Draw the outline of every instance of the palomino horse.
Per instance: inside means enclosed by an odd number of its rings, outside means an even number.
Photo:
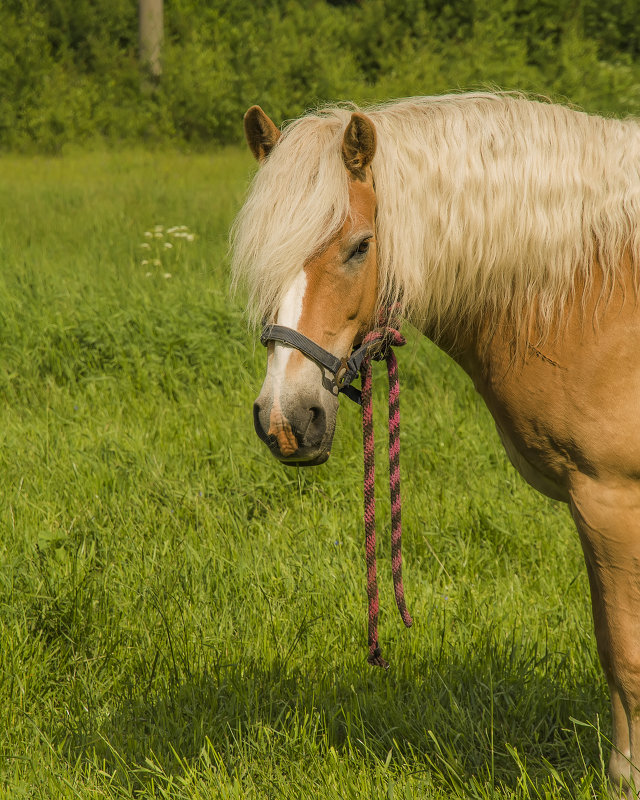
[[[611,781],[633,796],[640,785],[640,301],[638,294],[640,251],[640,123],[602,118],[509,94],[473,94],[405,100],[361,111],[339,106],[293,121],[282,133],[257,105],[245,117],[246,139],[261,165],[233,229],[234,277],[247,283],[254,316],[297,331],[342,361],[371,329],[379,309],[399,302],[403,315],[453,357],[469,375],[491,412],[510,459],[526,480],[543,493],[568,504],[580,536],[589,577],[598,650],[611,693],[614,745],[609,766]],[[276,457],[287,464],[320,464],[329,457],[338,405],[337,385],[328,368],[283,342],[270,342],[266,380],[253,408],[256,431]]]

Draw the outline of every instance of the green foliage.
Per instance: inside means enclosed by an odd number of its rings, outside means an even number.
[[[180,135],[187,140],[206,141],[212,138],[221,142],[238,140],[242,115],[249,105],[260,102],[278,119],[299,115],[309,106],[325,101],[336,93],[346,95],[358,76],[350,55],[341,44],[338,19],[326,13],[325,6],[317,3],[308,8],[291,1],[280,11],[274,7],[260,12],[259,24],[256,16],[247,15],[231,20],[219,10],[210,8],[202,14],[202,28],[193,27],[187,35],[167,47],[164,77],[161,90],[161,102],[166,103]]]
[[[640,114],[640,21],[636,0],[564,0],[560,2],[524,0],[428,0],[345,2],[286,0],[208,0],[165,0],[164,74],[158,91],[149,94],[137,64],[137,3],[133,0],[100,3],[95,0],[8,0],[0,5],[0,148],[57,151],[69,143],[95,140],[118,141],[236,142],[241,137],[241,117],[248,106],[259,101],[277,121],[294,117],[313,106],[336,100],[377,101],[392,97],[493,86],[533,91],[568,100],[589,110],[618,114]]]

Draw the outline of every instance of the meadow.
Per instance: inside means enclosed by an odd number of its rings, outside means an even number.
[[[395,612],[390,576],[385,464],[385,376],[380,366],[374,375],[378,434],[380,637],[389,672],[367,666],[359,412],[343,399],[330,462],[312,470],[284,469],[254,435],[250,407],[261,383],[266,355],[245,322],[243,297],[229,295],[227,232],[253,169],[249,154],[234,148],[194,154],[137,149],[30,158],[6,155],[0,165],[0,798],[337,798],[605,798],[609,727],[607,694],[592,635],[588,587],[579,544],[566,510],[530,490],[507,462],[489,415],[465,375],[435,347],[408,328],[408,345],[398,352],[401,383],[405,589],[415,626],[407,632]]]

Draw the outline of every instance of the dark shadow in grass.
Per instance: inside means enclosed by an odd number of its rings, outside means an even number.
[[[606,720],[603,734],[608,735],[608,702],[596,663],[582,664],[576,659],[541,653],[513,643],[499,643],[489,634],[482,652],[464,652],[437,665],[435,660],[395,665],[389,673],[356,664],[344,671],[328,670],[316,662],[308,671],[258,663],[214,666],[210,673],[200,673],[154,698],[135,694],[98,729],[69,740],[70,759],[82,754],[92,762],[97,754],[104,769],[122,777],[131,789],[132,775],[141,788],[149,778],[149,757],[157,763],[165,777],[183,773],[182,760],[196,764],[209,739],[229,774],[253,764],[259,781],[261,759],[302,760],[331,746],[343,753],[361,750],[363,757],[384,762],[391,749],[402,769],[417,773],[430,772],[436,784],[463,787],[474,775],[481,781],[515,789],[522,774],[513,752],[520,754],[530,778],[549,777],[549,764],[570,787],[584,775],[585,767],[601,768],[597,730],[573,725],[570,719],[596,721],[601,714]],[[280,733],[266,738],[257,735],[264,728]]]

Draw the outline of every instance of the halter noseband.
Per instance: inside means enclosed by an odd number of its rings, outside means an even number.
[[[314,342],[306,336],[291,328],[274,324],[266,323],[263,328],[260,338],[261,343],[266,346],[269,341],[276,341],[295,348],[312,360],[329,371],[333,376],[334,384],[338,390],[358,404],[362,403],[360,390],[351,385],[360,373],[363,362],[369,354],[374,360],[381,360],[385,358],[388,347],[380,346],[380,338],[370,341],[365,340],[360,346],[353,351],[348,359],[340,359]]]

